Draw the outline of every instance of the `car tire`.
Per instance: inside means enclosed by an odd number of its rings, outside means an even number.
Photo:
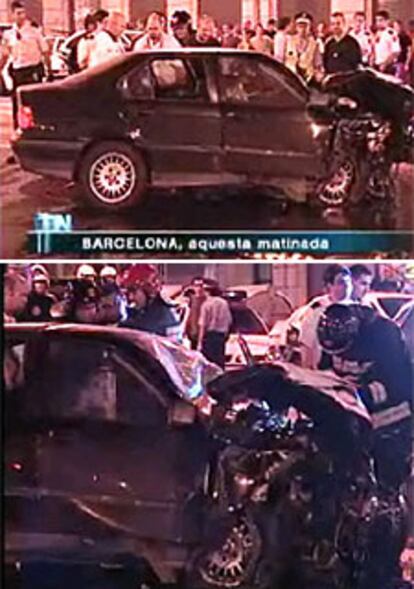
[[[123,210],[136,206],[142,199],[145,193],[147,185],[147,167],[141,154],[127,143],[112,141],[106,141],[93,146],[87,151],[80,164],[78,179],[84,195],[91,206],[107,210]]]
[[[234,520],[230,517],[228,521],[212,521],[212,527],[204,546],[196,551],[189,566],[185,584],[186,589],[263,589],[264,585],[261,573],[261,562],[262,540],[260,531],[251,514],[245,513]],[[221,530],[219,540],[217,540],[217,530]]]
[[[356,160],[356,158],[349,156],[334,160],[327,178],[320,182],[317,186],[315,193],[315,199],[319,205],[325,208],[345,207],[355,205],[363,199],[363,194],[361,173],[359,164]]]

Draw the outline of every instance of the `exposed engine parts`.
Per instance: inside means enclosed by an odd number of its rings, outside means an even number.
[[[405,541],[407,514],[405,500],[398,490],[388,494],[378,489],[365,431],[352,419],[342,428],[326,429],[321,421],[294,409],[276,412],[265,402],[255,399],[239,413],[235,423],[229,428],[225,422],[218,424],[215,433],[219,446],[212,508],[203,548],[193,563],[194,587],[221,589],[301,589],[305,588],[348,589],[394,589],[399,572],[398,567],[399,556]],[[354,439],[354,445],[336,444],[333,437],[350,434]]]

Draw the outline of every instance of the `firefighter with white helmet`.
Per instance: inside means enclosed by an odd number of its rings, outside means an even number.
[[[77,269],[76,274],[76,278],[79,280],[86,280],[94,283],[96,280],[97,273],[93,266],[89,264],[81,264]]]
[[[106,324],[116,324],[120,320],[121,314],[122,298],[118,282],[118,272],[114,266],[106,265],[102,267],[99,273],[100,305],[100,309],[101,323]]]
[[[115,267],[109,265],[105,265],[100,271],[99,275],[101,280],[102,281],[107,280],[112,281],[116,281],[117,275],[117,271]]]
[[[50,277],[48,272],[45,267],[39,264],[31,267],[32,280],[31,282],[32,286],[23,315],[24,320],[37,322],[50,321],[52,320],[52,308],[56,302],[56,298],[49,292],[50,286]]]

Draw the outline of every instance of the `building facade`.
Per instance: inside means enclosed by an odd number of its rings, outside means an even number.
[[[414,0],[224,0],[76,0],[24,0],[32,18],[43,25],[47,33],[56,33],[67,32],[80,24],[87,12],[98,7],[120,10],[124,13],[129,21],[134,22],[145,17],[151,10],[161,10],[169,15],[178,9],[184,9],[191,13],[195,22],[201,14],[210,14],[220,23],[227,22],[238,23],[250,20],[254,22],[261,21],[266,23],[269,18],[291,15],[304,10],[312,13],[316,21],[327,21],[331,12],[338,10],[350,15],[357,10],[364,10],[370,18],[376,9],[388,9],[394,17],[406,20],[414,17]],[[0,23],[10,22],[10,0],[0,0]]]

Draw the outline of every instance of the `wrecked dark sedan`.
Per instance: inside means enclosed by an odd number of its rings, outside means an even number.
[[[403,501],[397,496],[393,505],[378,501],[368,453],[371,420],[352,388],[332,375],[316,374],[288,364],[259,365],[224,374],[200,355],[165,339],[126,329],[60,324],[21,324],[6,325],[4,378],[5,386],[5,552],[9,587],[30,580],[30,588],[81,587],[152,587],[174,583],[193,589],[322,589],[386,589],[385,581],[401,548],[405,515]]]
[[[352,75],[351,79],[331,81],[317,99],[295,74],[270,57],[253,52],[210,49],[185,49],[130,54],[53,84],[28,86],[19,89],[19,128],[13,146],[23,168],[41,174],[55,176],[79,183],[89,204],[108,209],[128,208],[140,201],[148,187],[218,186],[227,184],[272,185],[293,198],[314,199],[325,206],[347,204],[366,198],[392,198],[391,163],[408,157],[407,148],[413,134],[406,131],[412,114],[413,91],[390,80],[384,80],[368,70]],[[368,89],[371,97],[378,96],[379,100],[357,101],[361,88]]]

